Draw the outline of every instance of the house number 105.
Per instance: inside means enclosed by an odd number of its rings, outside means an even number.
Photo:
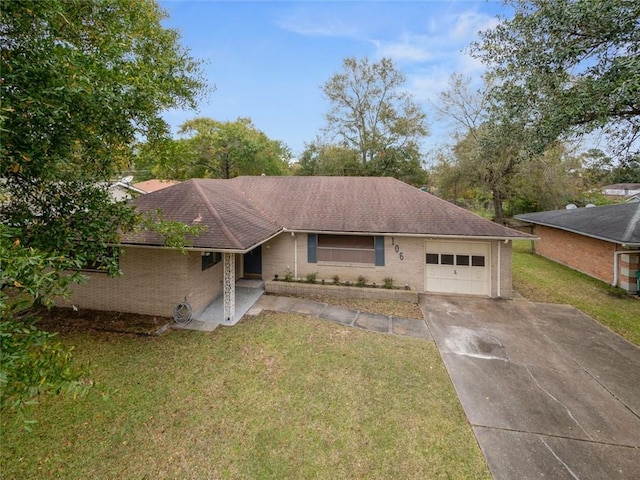
[[[392,244],[394,247],[395,252],[398,253],[399,258],[402,262],[404,259],[404,255],[400,248],[399,244],[396,243],[394,237],[392,237]]]

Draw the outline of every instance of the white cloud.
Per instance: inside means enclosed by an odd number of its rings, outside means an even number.
[[[315,9],[309,10],[298,10],[284,14],[276,18],[275,22],[278,27],[284,30],[304,36],[333,37],[353,38],[359,36],[359,29],[356,22],[342,15],[337,16],[325,11],[320,13]]]
[[[433,55],[427,47],[421,42],[417,42],[410,38],[406,38],[404,41],[396,43],[392,42],[374,40],[373,42],[376,47],[376,55],[379,57],[387,57],[400,62],[423,62],[433,58]]]

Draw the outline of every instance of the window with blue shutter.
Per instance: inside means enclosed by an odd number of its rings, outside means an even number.
[[[307,236],[308,248],[308,263],[317,263],[317,234],[313,234],[309,233]]]
[[[375,236],[375,266],[385,266],[385,255],[384,240],[384,236]]]

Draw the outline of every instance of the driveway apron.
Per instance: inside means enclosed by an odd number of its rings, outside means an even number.
[[[495,479],[640,479],[640,349],[620,337],[572,307],[516,301],[421,295],[420,305],[480,446]]]

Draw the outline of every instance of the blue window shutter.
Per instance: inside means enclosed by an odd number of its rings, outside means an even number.
[[[308,244],[308,263],[317,263],[317,234],[313,234],[309,233],[307,236]]]
[[[375,236],[375,266],[385,266],[385,258],[384,254],[385,254],[384,242],[385,238],[384,236]]]

